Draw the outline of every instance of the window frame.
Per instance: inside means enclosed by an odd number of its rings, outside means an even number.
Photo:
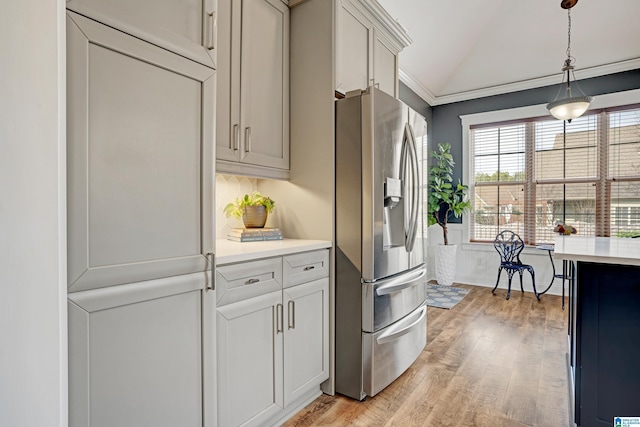
[[[472,168],[471,164],[474,160],[473,153],[470,152],[471,127],[476,127],[493,123],[510,122],[516,122],[538,117],[545,117],[552,118],[546,108],[546,103],[529,106],[470,114],[460,116],[462,128],[462,146],[464,157],[462,175],[463,182],[469,185],[469,196],[475,195],[475,182],[470,172]],[[618,92],[596,96],[591,106],[590,111],[596,110],[613,109],[620,106],[640,104],[640,89],[627,91]],[[483,242],[473,242],[470,238],[470,230],[471,226],[469,214],[464,214],[462,219],[463,225],[463,242],[487,244]]]

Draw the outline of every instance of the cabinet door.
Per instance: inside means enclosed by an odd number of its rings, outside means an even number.
[[[216,155],[218,172],[287,179],[289,167],[289,9],[279,0],[245,0],[239,1],[219,0],[218,48],[220,60],[219,73],[219,88],[217,93]]]
[[[239,130],[240,62],[240,53],[241,5],[241,1],[218,0],[218,24],[217,28],[218,42],[217,48],[220,61],[217,71],[218,87],[216,91],[216,159],[238,162],[240,158],[239,153]]]
[[[74,427],[151,426],[158,427],[190,426],[194,427],[213,426],[215,422],[213,414],[215,378],[214,291],[205,290],[205,282],[210,279],[204,272],[179,277],[73,293],[69,295],[68,310],[69,346],[69,426]]]
[[[67,9],[72,10],[115,28],[213,68],[215,68],[216,50],[216,25],[217,21],[216,0],[67,0],[66,5]]]
[[[279,0],[242,0],[242,20],[240,110],[240,136],[241,158],[244,162],[264,166],[289,170],[289,8]]]
[[[369,86],[370,70],[370,41],[372,37],[372,26],[361,13],[347,0],[339,0],[340,7],[337,13],[336,72],[336,90],[342,93],[358,89],[364,89]]]
[[[373,83],[379,85],[379,89],[387,93],[392,96],[396,97],[397,77],[397,52],[394,51],[391,45],[381,33],[381,31],[374,31],[373,52]]]
[[[328,335],[329,327],[329,282],[328,277],[311,282],[285,289],[284,296],[285,317],[284,362],[284,402],[286,406],[314,388],[329,377],[329,339]]]
[[[213,250],[213,130],[214,70],[69,11],[67,26],[68,132],[67,152],[68,218],[68,267],[69,289],[75,291],[204,271],[210,267],[205,255]]]
[[[283,409],[282,369],[283,365],[282,359],[283,343],[282,291],[277,291],[217,308],[218,412],[218,423],[222,426],[259,426]]]

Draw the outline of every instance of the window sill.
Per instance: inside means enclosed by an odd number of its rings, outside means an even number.
[[[493,243],[474,243],[470,242],[460,244],[462,251],[483,252],[494,252],[495,250]],[[537,249],[536,246],[525,246],[521,254],[532,255],[548,256],[546,250]]]

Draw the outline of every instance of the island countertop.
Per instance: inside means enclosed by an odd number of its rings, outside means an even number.
[[[253,260],[263,258],[277,256],[320,249],[330,248],[332,245],[330,241],[318,240],[290,239],[285,238],[281,240],[250,242],[236,242],[222,239],[216,240],[216,263],[219,265]]]
[[[556,236],[554,252],[557,259],[591,262],[608,264],[631,265],[640,265],[640,239],[625,238],[592,237],[584,236]]]

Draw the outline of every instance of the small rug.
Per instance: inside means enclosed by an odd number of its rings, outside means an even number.
[[[463,299],[469,292],[469,289],[451,287],[447,286],[427,284],[427,305],[430,306],[440,308],[450,309]]]

